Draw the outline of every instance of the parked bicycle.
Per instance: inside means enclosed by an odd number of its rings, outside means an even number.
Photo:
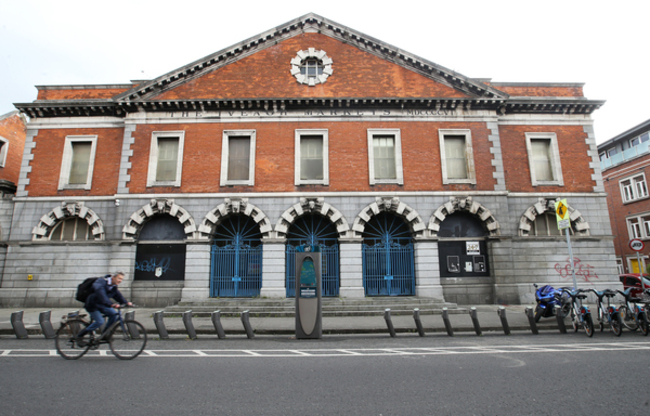
[[[574,332],[578,331],[580,327],[583,327],[587,336],[592,337],[594,333],[594,326],[590,310],[588,306],[582,305],[580,301],[587,298],[587,294],[582,293],[586,291],[582,289],[575,289],[562,288],[563,292],[568,294],[571,299],[571,316]]]
[[[617,296],[616,292],[610,289],[606,289],[602,291],[597,291],[593,289],[589,289],[596,295],[597,301],[597,318],[599,322],[600,330],[602,333],[606,324],[610,327],[615,336],[621,336],[623,325],[621,315],[615,305],[611,305],[611,298]],[[603,301],[603,300],[606,296],[607,300],[606,306]]]
[[[646,312],[648,308],[648,304],[646,303],[640,298],[633,297],[632,292],[633,288],[628,288],[623,291],[617,290],[624,298],[624,304],[619,307],[620,315],[621,315],[624,326],[632,331],[636,331],[640,327],[643,335],[648,335],[649,329],[648,317]],[[644,306],[639,306],[638,303],[644,304]]]
[[[103,344],[109,344],[110,350],[118,359],[127,360],[135,358],[144,350],[147,340],[147,335],[143,326],[135,320],[123,320],[121,310],[127,305],[121,305],[118,309],[118,319],[99,336],[92,331],[79,340],[75,336],[84,328],[90,324],[86,314],[70,314],[63,316],[61,325],[56,334],[55,342],[56,350],[64,359],[73,360],[80,358],[90,349],[96,350]]]

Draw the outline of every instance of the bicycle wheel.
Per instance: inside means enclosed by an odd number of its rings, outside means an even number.
[[[636,331],[638,329],[638,325],[633,314],[626,305],[622,305],[619,309],[622,320],[625,327],[632,331]]]
[[[139,322],[133,321],[124,321],[122,325],[117,325],[113,330],[109,339],[110,349],[117,358],[124,360],[129,360],[138,356],[145,348],[147,340],[147,335],[144,328]]]
[[[610,325],[613,332],[615,336],[620,336],[622,333],[622,325],[623,327],[621,315],[618,313],[613,313],[611,317]]]
[[[645,311],[643,311],[638,314],[639,325],[644,336],[647,336],[649,332],[649,323]]]
[[[62,324],[56,333],[55,344],[56,349],[59,355],[68,360],[76,360],[85,354],[91,346],[88,344],[89,334],[86,334],[83,338],[81,344],[75,339],[77,333],[89,325],[81,320],[71,320]]]
[[[588,337],[592,337],[594,334],[594,326],[591,314],[586,314],[584,317],[583,325],[585,332]]]

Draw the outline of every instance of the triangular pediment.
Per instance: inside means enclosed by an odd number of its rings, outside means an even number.
[[[414,99],[506,99],[508,95],[478,80],[474,80],[388,44],[314,14],[308,14],[151,80],[115,97],[120,103],[158,101],[299,99],[353,99],[357,98]],[[295,73],[295,63],[310,53],[327,59],[330,67],[325,81],[316,85],[301,84]]]

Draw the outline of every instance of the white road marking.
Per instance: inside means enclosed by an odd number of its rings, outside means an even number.
[[[285,349],[245,350],[231,349],[177,350],[145,350],[141,357],[166,358],[195,357],[230,358],[268,358],[313,357],[321,358],[334,357],[365,357],[388,356],[414,356],[461,355],[484,354],[528,354],[572,352],[618,351],[643,350],[650,351],[650,342],[595,342],[587,344],[522,345],[472,346],[443,347],[431,348],[372,348],[350,349]],[[0,357],[51,357],[58,356],[56,350],[44,349],[0,349]],[[86,357],[112,357],[108,350],[95,350],[87,352]]]

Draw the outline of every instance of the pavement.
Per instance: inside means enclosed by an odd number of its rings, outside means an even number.
[[[322,320],[323,336],[339,334],[389,334],[389,329],[384,310],[363,316],[323,316]],[[476,314],[481,333],[496,332],[505,333],[502,320],[498,313],[500,309],[505,312],[509,331],[533,331],[524,309],[533,305],[514,305],[510,306],[490,305],[477,305]],[[40,314],[47,310],[42,308],[25,308],[21,309],[0,309],[0,339],[16,337],[11,321],[12,312],[23,311],[22,322],[30,338],[44,337],[39,320]],[[255,335],[295,335],[296,324],[294,316],[275,317],[271,316],[255,316],[249,315],[249,323]],[[448,320],[454,333],[476,333],[476,327],[470,314],[471,306],[459,306],[447,311]],[[448,332],[441,310],[421,310],[420,319],[424,333],[443,333]],[[210,317],[204,313],[192,316],[191,323],[198,338],[218,337]],[[181,314],[164,314],[164,325],[171,338],[187,338],[188,333]],[[234,316],[224,315],[220,320],[226,336],[248,336],[241,315]],[[396,334],[418,332],[413,313],[391,315],[390,319]],[[151,308],[130,309],[135,311],[135,319],[143,325],[150,336],[160,336],[152,316],[161,309]],[[51,309],[50,321],[54,330],[58,329],[62,317],[73,310],[72,308]],[[554,318],[542,318],[536,327],[540,331],[552,330],[558,331],[558,321]]]

